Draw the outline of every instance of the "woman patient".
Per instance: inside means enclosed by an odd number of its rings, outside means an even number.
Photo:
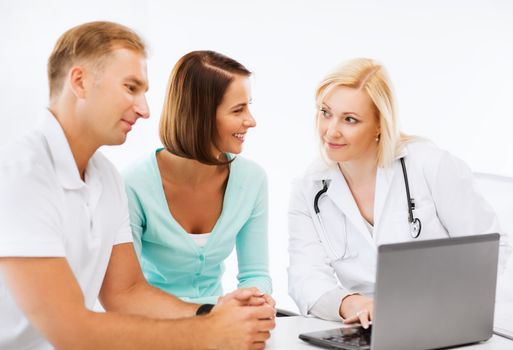
[[[193,51],[178,60],[170,76],[160,123],[160,138],[164,147],[150,152],[146,158],[134,164],[124,173],[130,208],[130,217],[136,250],[145,276],[151,284],[188,301],[199,303],[215,303],[223,293],[221,280],[224,270],[223,262],[236,247],[238,262],[238,287],[253,287],[259,290],[270,304],[275,306],[271,296],[271,280],[268,269],[268,194],[266,174],[258,164],[237,155],[242,151],[247,132],[257,125],[249,109],[251,98],[249,79],[251,73],[242,65],[233,59],[212,51]]]

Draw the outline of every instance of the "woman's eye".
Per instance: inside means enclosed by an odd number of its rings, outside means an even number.
[[[132,85],[126,85],[127,89],[131,92],[134,92],[136,89],[136,87]]]
[[[356,124],[358,121],[357,119],[352,116],[346,116],[345,119],[348,123],[352,124]]]
[[[243,111],[242,107],[241,109],[234,110],[234,114],[239,114]]]
[[[322,116],[325,118],[329,118],[331,115],[327,110],[323,109],[320,110]]]

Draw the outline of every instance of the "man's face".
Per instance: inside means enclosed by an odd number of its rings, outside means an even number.
[[[132,128],[138,118],[149,118],[149,111],[145,95],[148,88],[146,61],[145,57],[141,54],[132,50],[121,48],[112,51],[99,68],[90,70],[92,74],[85,81],[85,95],[80,104],[80,122],[85,135],[100,145],[118,145],[125,142],[127,134]]]

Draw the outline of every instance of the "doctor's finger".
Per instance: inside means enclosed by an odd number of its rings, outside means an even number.
[[[369,327],[370,317],[370,312],[367,310],[363,310],[363,311],[358,313],[359,319],[361,324],[363,328],[367,329]]]
[[[354,315],[349,318],[345,319],[343,323],[345,324],[349,324],[359,322],[364,328],[368,328],[368,327],[370,320],[370,312],[367,310],[361,310]]]
[[[369,320],[372,321],[373,319],[373,309],[372,307],[369,311]]]
[[[359,322],[359,316],[355,314],[355,315],[352,316],[345,319],[344,319],[343,323],[345,324],[349,324]]]

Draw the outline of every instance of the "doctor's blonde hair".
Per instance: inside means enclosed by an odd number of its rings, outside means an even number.
[[[319,115],[323,100],[336,86],[342,86],[364,90],[373,102],[380,129],[380,133],[378,143],[377,163],[379,167],[386,167],[390,166],[402,149],[404,145],[411,138],[400,132],[397,120],[395,101],[390,80],[384,67],[372,59],[366,58],[357,58],[346,62],[327,75],[318,86],[316,90],[317,120]],[[327,158],[324,152],[322,157]]]

